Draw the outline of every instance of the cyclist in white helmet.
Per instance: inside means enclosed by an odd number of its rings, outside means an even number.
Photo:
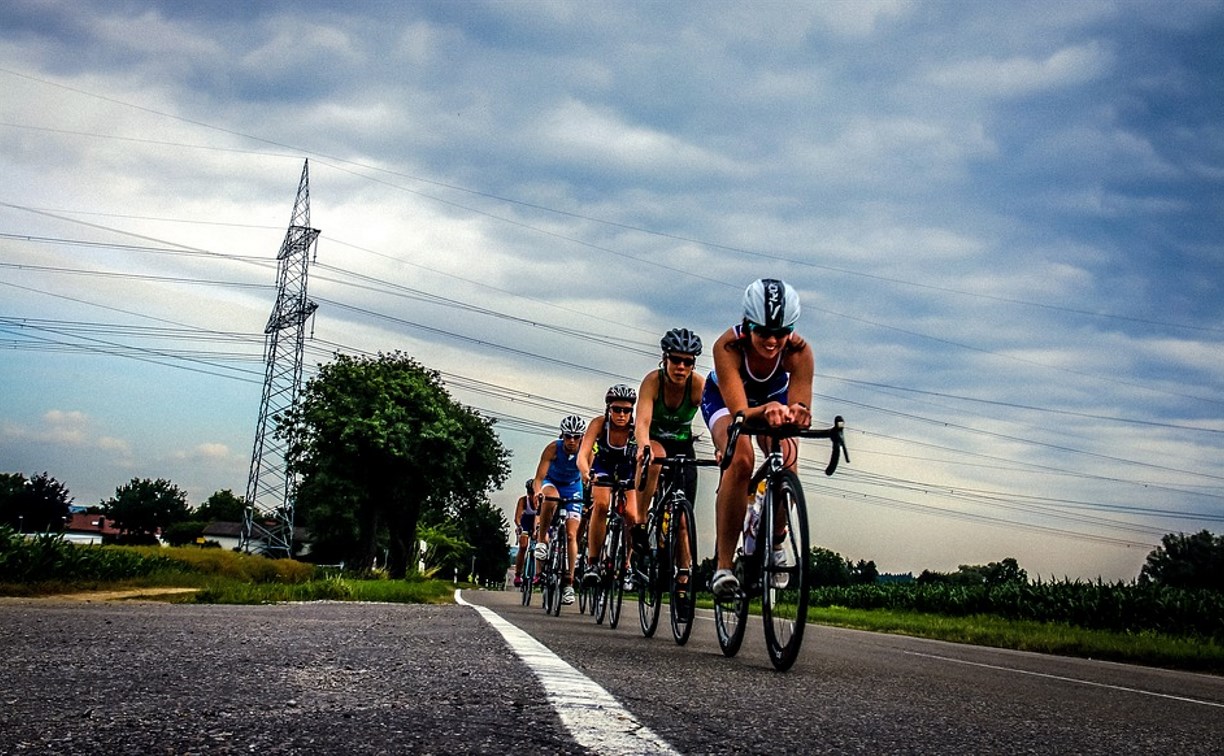
[[[574,600],[573,573],[577,547],[577,535],[582,512],[582,490],[583,480],[578,465],[578,456],[586,426],[585,422],[575,414],[561,420],[559,438],[549,443],[542,451],[534,481],[537,503],[536,508],[540,515],[537,519],[537,540],[535,556],[538,561],[546,560],[548,548],[548,529],[554,515],[555,501],[547,501],[545,497],[557,497],[569,500],[565,505],[567,513],[566,526],[568,565],[563,579],[562,604],[572,604]]]
[[[746,419],[760,421],[772,427],[788,424],[810,427],[814,358],[811,347],[794,330],[800,314],[799,296],[793,287],[778,279],[759,279],[748,286],[743,297],[742,322],[725,331],[711,350],[715,369],[707,378],[702,399],[702,412],[718,454],[725,449],[730,421],[741,412]],[[730,597],[739,587],[732,570],[736,545],[748,505],[747,488],[756,461],[751,437],[740,437],[728,467],[724,471],[716,497],[716,570],[710,586],[717,597]],[[793,469],[797,454],[796,439],[783,440],[784,457]],[[785,560],[784,552],[774,552],[774,560]]]

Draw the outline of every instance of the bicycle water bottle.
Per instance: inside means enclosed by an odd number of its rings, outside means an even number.
[[[670,508],[665,508],[663,513],[661,529],[661,534],[665,537],[668,533],[670,522]]]
[[[744,529],[744,554],[748,556],[753,555],[755,548],[755,537],[764,503],[766,483],[763,479],[758,485],[756,492],[745,516]]]

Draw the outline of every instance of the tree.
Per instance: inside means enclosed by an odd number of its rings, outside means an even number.
[[[878,569],[874,561],[859,560],[854,566],[851,572],[851,579],[853,583],[870,585],[876,583],[879,577]]]
[[[486,499],[475,502],[464,501],[457,506],[456,518],[461,536],[473,548],[474,566],[473,574],[477,581],[502,581],[510,564],[508,541],[510,530],[509,524],[501,510]]]
[[[840,554],[825,548],[814,548],[810,550],[809,565],[813,587],[834,587],[851,585],[851,572],[849,563]]]
[[[1179,534],[1167,534],[1162,537],[1161,545],[1149,554],[1139,576],[1139,582],[1186,589],[1208,589],[1224,591],[1224,536],[1214,536],[1205,529],[1193,535]]]
[[[28,480],[20,473],[11,473],[0,474],[0,522],[27,531],[59,532],[63,529],[72,499],[68,488],[44,472]]]
[[[917,579],[918,584],[947,584],[967,586],[985,586],[989,588],[1011,584],[1022,584],[1028,581],[1027,572],[1020,567],[1016,559],[1009,557],[997,562],[992,562],[986,565],[960,565],[956,573],[942,573],[924,570]]]
[[[198,508],[193,516],[193,519],[209,522],[217,521],[224,522],[242,522],[247,504],[245,498],[236,495],[229,489],[225,489],[216,492],[209,497],[207,501]]]
[[[508,454],[493,430],[493,422],[450,398],[438,375],[405,355],[396,353],[367,357],[339,355],[306,384],[299,404],[281,418],[276,432],[288,441],[289,469],[302,478],[297,501],[303,508],[303,521],[315,535],[321,526],[333,528],[331,536],[339,536],[347,523],[355,530],[347,561],[359,567],[371,567],[383,541],[388,551],[388,570],[392,577],[403,577],[409,565],[415,563],[417,525],[424,510],[442,511],[455,499],[479,500],[504,482],[508,469]],[[335,511],[342,506],[348,515]]]
[[[106,516],[114,521],[116,526],[127,536],[126,540],[137,542],[151,542],[159,530],[164,529],[175,523],[187,520],[190,516],[186,493],[170,482],[163,479],[154,480],[133,478],[129,483],[117,488],[115,496],[103,503]]]

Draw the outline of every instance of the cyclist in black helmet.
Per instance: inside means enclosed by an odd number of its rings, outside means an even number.
[[[578,457],[578,465],[584,484],[590,488],[592,508],[588,528],[588,572],[583,577],[584,582],[594,584],[598,579],[598,553],[603,544],[608,510],[611,498],[611,489],[602,486],[590,487],[593,475],[616,475],[621,481],[632,481],[637,454],[633,432],[633,414],[637,395],[633,388],[624,384],[617,384],[608,389],[605,396],[605,414],[593,419],[588,425]],[[624,522],[627,530],[639,522],[636,485],[625,492]]]
[[[635,430],[640,460],[648,447],[655,458],[683,455],[691,459],[695,457],[691,422],[700,406],[705,380],[695,369],[695,361],[702,351],[702,340],[688,328],[675,328],[667,332],[660,341],[662,356],[659,369],[646,374],[638,393]],[[649,505],[657,485],[660,468],[653,466],[645,472],[647,476],[641,499]],[[696,468],[688,468],[687,473],[691,473],[685,487],[690,502],[695,502]]]
[[[717,452],[721,454],[726,445],[730,423],[738,413],[773,427],[790,423],[806,429],[810,424],[814,359],[811,347],[794,331],[800,312],[798,294],[790,285],[778,279],[759,279],[748,286],[743,297],[742,321],[721,335],[712,349],[715,370],[707,377],[701,408]],[[732,571],[737,541],[748,504],[746,493],[755,462],[752,438],[742,435],[722,476],[716,500],[716,569],[710,589],[720,598],[734,595],[739,583]],[[792,467],[797,457],[796,439],[784,439],[784,454]],[[779,551],[773,557],[780,565],[787,556]]]

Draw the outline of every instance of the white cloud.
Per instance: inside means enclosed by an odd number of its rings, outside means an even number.
[[[994,57],[982,57],[961,61],[938,67],[927,73],[926,80],[938,86],[994,97],[1017,97],[1083,85],[1104,76],[1113,64],[1114,56],[1103,43],[1096,40],[1059,49],[1042,59],[1020,56],[1002,59]]]

